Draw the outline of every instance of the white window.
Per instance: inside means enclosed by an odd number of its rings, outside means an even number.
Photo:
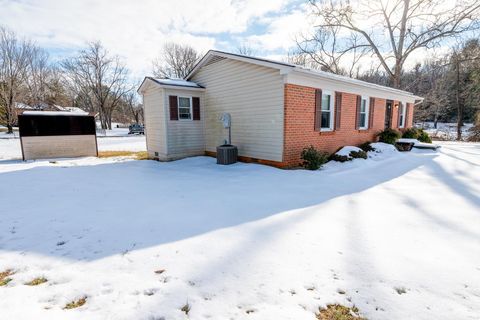
[[[334,101],[333,96],[331,92],[322,92],[321,113],[321,131],[329,131],[333,130],[334,118]]]
[[[403,128],[405,127],[406,109],[406,103],[399,103],[399,128]]]
[[[358,124],[360,129],[364,130],[368,128],[368,124],[369,104],[369,98],[364,96],[362,96],[361,100],[359,118],[359,124]]]
[[[178,97],[178,114],[179,120],[191,120],[192,118],[192,104],[191,97]]]

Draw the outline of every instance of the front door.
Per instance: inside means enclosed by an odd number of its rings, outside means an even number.
[[[386,104],[385,121],[385,128],[391,128],[392,123],[392,113],[393,101],[387,100]]]

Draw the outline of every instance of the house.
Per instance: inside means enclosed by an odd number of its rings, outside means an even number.
[[[216,147],[224,143],[227,133],[218,118],[227,111],[232,116],[232,144],[238,146],[240,160],[257,162],[282,167],[297,166],[300,161],[300,155],[303,148],[312,145],[318,149],[333,153],[344,145],[356,145],[368,141],[375,141],[377,133],[387,127],[403,130],[411,126],[415,101],[423,99],[408,92],[286,63],[218,51],[210,50],[184,79],[157,79],[146,77],[138,91],[143,97],[148,155],[161,160],[172,160],[195,155],[215,155]]]

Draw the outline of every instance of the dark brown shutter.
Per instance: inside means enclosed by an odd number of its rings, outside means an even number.
[[[406,104],[405,119],[405,126],[403,127],[407,128],[408,126],[409,113],[410,105],[409,103]]]
[[[335,92],[335,125],[334,130],[339,130],[341,127],[341,117],[342,93],[340,92]]]
[[[356,108],[355,126],[355,129],[358,130],[359,130],[360,126],[359,125],[360,119],[361,101],[362,99],[360,95],[357,95]]]
[[[322,95],[322,90],[320,89],[316,89],[315,92],[315,111],[314,118],[315,116],[314,123],[314,130],[316,131],[320,131],[321,129],[321,117],[322,113],[321,109]]]
[[[192,97],[192,102],[193,116],[193,120],[200,120],[200,99],[197,97]]]
[[[169,106],[170,116],[170,120],[178,120],[178,105],[177,96],[169,96]]]
[[[400,102],[398,103],[397,114],[397,128],[400,128],[401,124],[400,116],[402,111],[402,103]]]
[[[370,130],[373,126],[374,116],[375,102],[375,98],[371,97],[369,103],[369,114],[368,127]]]

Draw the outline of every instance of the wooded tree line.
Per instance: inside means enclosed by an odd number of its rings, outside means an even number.
[[[416,107],[415,121],[457,121],[459,139],[464,121],[479,121],[480,59],[479,33],[480,23],[480,2],[473,0],[466,0],[451,2],[440,0],[402,0],[336,1],[308,0],[310,11],[315,23],[311,31],[297,37],[297,49],[287,56],[287,61],[309,67],[410,91],[426,99]],[[448,53],[430,57],[418,64],[411,70],[405,70],[405,66],[419,52],[435,52],[431,49],[450,47]],[[369,68],[365,68],[366,63],[370,64]]]
[[[467,40],[447,54],[426,59],[423,63],[416,64],[414,68],[402,73],[400,88],[424,97],[424,101],[415,107],[415,121],[422,122],[429,121],[433,122],[436,129],[438,122],[457,122],[459,129],[466,122],[480,124],[480,38]],[[366,81],[386,85],[390,83],[387,75],[379,70],[358,74],[358,78]],[[461,137],[461,130],[456,132]]]
[[[0,124],[5,125],[10,134],[15,123],[19,105],[27,105],[36,108],[44,108],[49,106],[76,107],[96,115],[103,129],[112,129],[112,119],[122,122],[143,122],[143,110],[135,91],[137,86],[130,83],[128,77],[128,71],[119,57],[112,55],[98,42],[91,42],[75,56],[56,63],[52,62],[47,52],[29,40],[21,39],[12,31],[4,27],[0,27]]]

